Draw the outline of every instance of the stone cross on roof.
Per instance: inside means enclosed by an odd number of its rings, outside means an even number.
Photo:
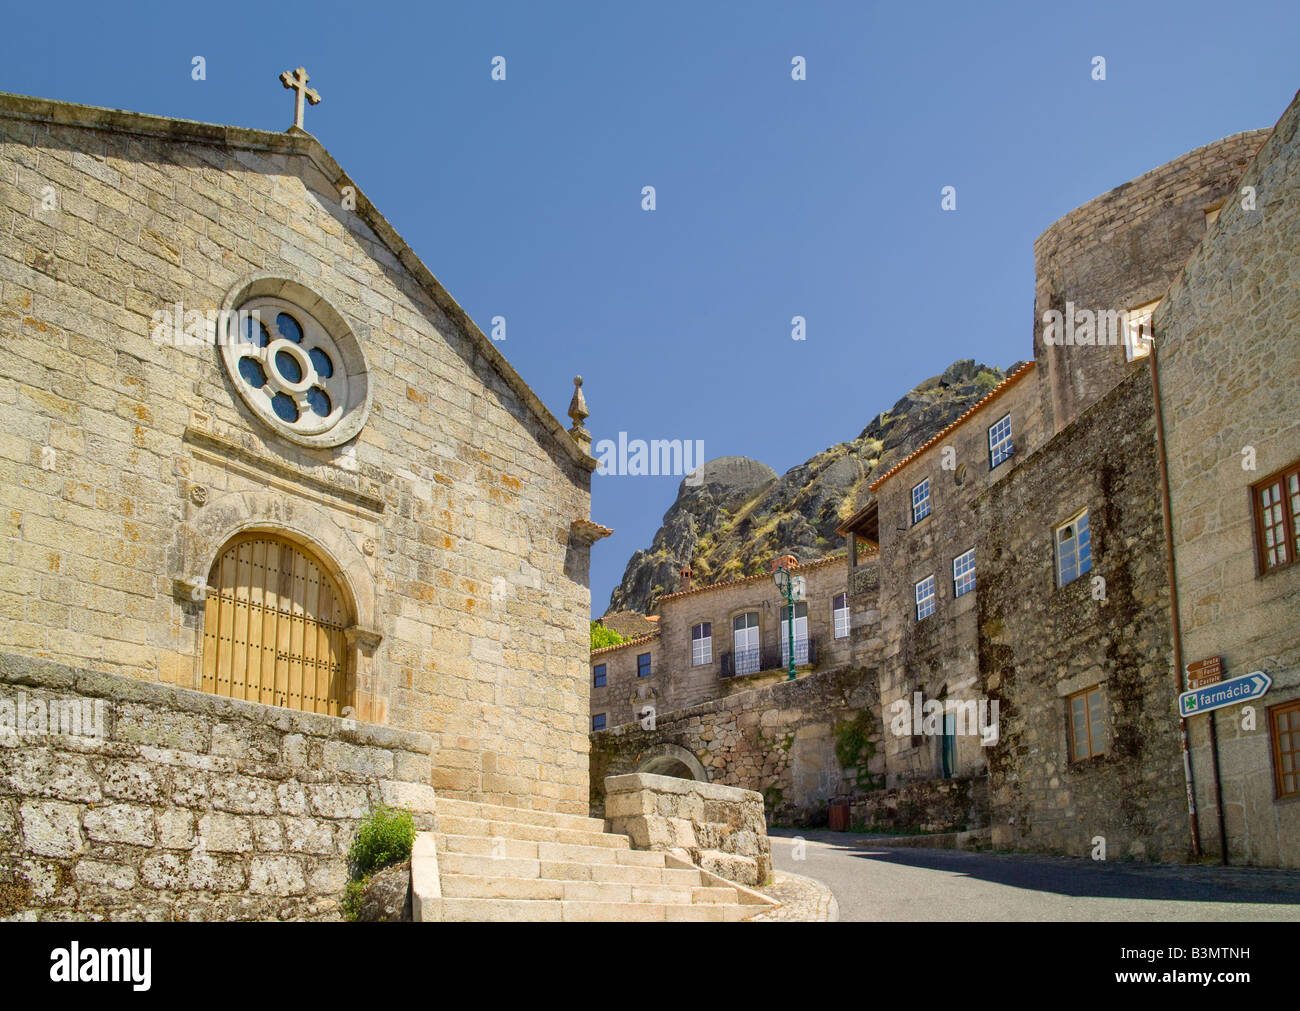
[[[319,104],[321,100],[319,93],[314,89],[307,87],[309,77],[302,66],[292,73],[285,71],[280,76],[280,80],[285,88],[296,90],[295,120],[293,125],[299,129],[303,129],[304,115],[304,97],[313,105]]]

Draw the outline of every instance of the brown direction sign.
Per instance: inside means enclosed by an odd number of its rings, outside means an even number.
[[[1206,686],[1220,682],[1222,677],[1222,656],[1213,656],[1199,660],[1187,665],[1186,670],[1188,690],[1193,691]]]

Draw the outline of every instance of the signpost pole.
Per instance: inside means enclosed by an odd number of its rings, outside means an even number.
[[[1227,866],[1229,862],[1228,853],[1228,847],[1220,772],[1220,762],[1216,727],[1217,711],[1212,710],[1207,714],[1210,749],[1211,753],[1216,807],[1221,853],[1221,864]]]

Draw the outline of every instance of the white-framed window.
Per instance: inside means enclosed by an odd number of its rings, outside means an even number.
[[[837,639],[847,637],[850,633],[850,612],[846,593],[841,593],[834,596],[832,606],[833,628],[833,636]]]
[[[936,608],[936,585],[934,576],[930,575],[915,584],[916,618],[918,622],[933,614]]]
[[[931,510],[930,479],[926,478],[913,488],[911,492],[912,512],[912,524],[914,525],[930,514]]]
[[[1157,300],[1131,309],[1126,314],[1125,350],[1126,360],[1130,362],[1149,355],[1152,337],[1152,318],[1161,300]]]
[[[1091,556],[1089,517],[1086,509],[1069,521],[1057,528],[1055,534],[1058,586],[1064,586],[1090,570]]]
[[[973,548],[955,557],[953,561],[953,573],[954,599],[974,590],[976,585],[975,558],[975,549]]]
[[[808,608],[806,602],[797,602],[794,606],[795,663],[800,664],[807,663],[809,655],[808,628]],[[790,657],[789,638],[790,610],[788,605],[782,607],[780,613],[781,664],[784,668],[789,662]]]
[[[592,715],[592,730],[593,732],[602,730],[606,728],[607,716],[603,713]]]
[[[990,469],[995,468],[1011,456],[1013,452],[1013,445],[1010,413],[1008,413],[988,428],[988,438],[990,465]]]
[[[708,664],[712,662],[712,638],[710,622],[702,622],[692,627],[691,662],[694,667]]]
[[[750,612],[736,616],[733,620],[733,637],[734,659],[733,670],[735,675],[758,673],[760,666],[759,616],[757,612]]]

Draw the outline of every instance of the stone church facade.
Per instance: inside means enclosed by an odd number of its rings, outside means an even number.
[[[4,95],[0,109],[0,484],[6,529],[0,562],[0,645],[6,651],[137,679],[428,734],[436,756],[428,782],[443,795],[549,811],[585,813],[587,802],[589,548],[606,530],[589,521],[591,459],[582,406],[570,431],[554,417],[318,141],[296,127],[281,135]]]

